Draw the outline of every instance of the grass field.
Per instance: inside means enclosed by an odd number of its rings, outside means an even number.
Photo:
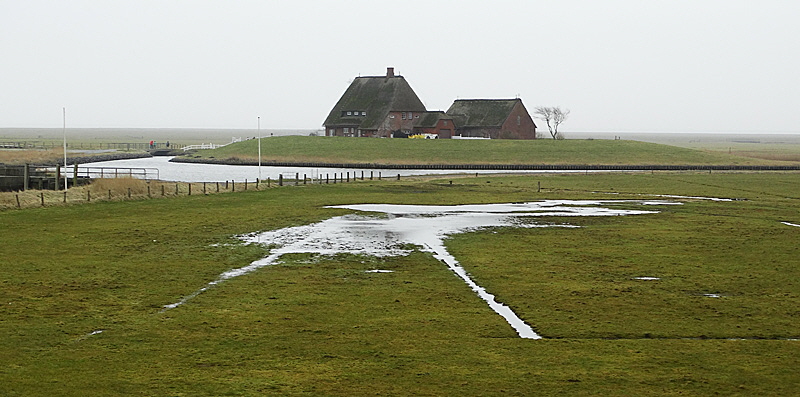
[[[799,229],[780,222],[800,223],[800,173],[645,173],[619,174],[452,177],[290,187],[242,193],[0,211],[0,395],[366,395],[793,395],[800,389],[796,368],[800,351],[798,319],[800,303]],[[477,281],[516,311],[546,339],[523,340],[441,263],[423,251],[396,258],[293,255],[281,264],[228,281],[165,313],[161,308],[202,287],[226,270],[242,266],[267,254],[266,248],[238,243],[234,235],[316,222],[348,211],[322,208],[326,205],[364,203],[456,204],[529,201],[543,199],[642,199],[644,193],[739,198],[730,202],[683,199],[684,205],[659,207],[657,215],[597,218],[546,218],[537,221],[574,224],[580,229],[531,229],[497,228],[452,236],[446,244]],[[387,274],[363,273],[375,268],[396,270]],[[633,280],[641,275],[661,278],[653,281]]]
[[[797,164],[796,160],[786,161],[738,156],[716,151],[708,151],[644,142],[620,140],[539,140],[531,141],[509,140],[428,140],[402,139],[354,139],[335,137],[310,137],[289,136],[261,139],[262,159],[268,161],[318,162],[339,163],[353,162],[387,164],[616,164],[644,164],[695,165],[718,164],[731,165],[774,164],[778,165]],[[201,150],[196,155],[200,157],[222,159],[240,159],[253,160],[258,158],[258,140],[248,140],[212,150]]]

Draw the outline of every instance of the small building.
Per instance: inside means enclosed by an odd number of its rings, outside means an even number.
[[[456,134],[462,137],[474,137],[496,139],[536,139],[536,125],[521,100],[517,99],[478,99],[456,100],[447,111],[447,115],[453,118],[457,127]]]
[[[324,123],[326,136],[383,137],[405,137],[411,134],[415,123],[426,110],[424,105],[410,86],[402,76],[394,74],[394,69],[389,67],[385,76],[356,77],[351,84],[330,112]]]
[[[442,111],[431,111],[422,114],[419,119],[415,119],[415,123],[413,129],[413,134],[435,135],[440,139],[450,139],[453,135],[456,128],[453,118]]]

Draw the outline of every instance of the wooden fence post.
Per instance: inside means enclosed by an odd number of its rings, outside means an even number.
[[[73,187],[77,187],[78,185],[78,163],[74,164],[73,177]]]
[[[91,200],[91,193],[88,189],[87,191],[87,202],[90,202]]]
[[[44,200],[44,196],[43,192],[40,193],[41,205],[43,206],[45,205]]]
[[[164,196],[165,196],[165,185],[161,185],[161,195]]]
[[[66,203],[67,199],[67,193],[65,190],[63,193],[63,203]]]
[[[192,185],[190,182],[188,185],[188,195],[191,196],[192,192]]]
[[[132,198],[131,197],[131,188],[128,188],[127,191],[128,195],[128,199]]]
[[[30,172],[29,168],[30,166],[29,164],[25,164],[23,171],[23,175],[24,179],[23,184],[23,191],[25,191],[29,190],[29,184]]]
[[[148,183],[147,190],[147,192],[148,198],[152,198],[151,193],[151,187]]]
[[[112,198],[112,193],[110,188],[108,191],[108,199],[111,200]],[[163,185],[162,188],[163,190]]]
[[[279,176],[278,184],[279,186],[283,186],[283,177],[281,173]]]
[[[16,198],[17,208],[21,208],[20,199],[19,201],[19,196],[20,195],[16,194]]]

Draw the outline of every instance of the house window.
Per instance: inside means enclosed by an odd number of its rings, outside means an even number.
[[[362,111],[361,114],[362,116],[366,116],[367,115],[366,111]]]
[[[352,115],[352,111],[347,111],[347,115],[350,116]]]
[[[521,125],[521,116],[517,116],[517,124],[518,126]]]
[[[446,120],[444,120],[443,123],[444,126],[448,126],[448,121]]]
[[[401,113],[401,117],[404,121],[406,118],[406,113],[404,112]]]
[[[345,134],[349,134],[349,127],[344,127],[343,129],[343,133]]]
[[[394,119],[395,117],[395,115],[390,115],[389,118]]]
[[[329,129],[329,136],[334,136],[335,134],[335,129]]]

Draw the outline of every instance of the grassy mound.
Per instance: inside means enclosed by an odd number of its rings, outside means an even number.
[[[717,164],[728,165],[752,165],[778,163],[769,160],[740,157],[718,152],[711,152],[652,143],[619,140],[453,140],[383,139],[285,136],[261,139],[262,161],[400,164],[591,164],[614,165],[638,164],[695,165]],[[202,158],[252,160],[258,159],[258,140],[253,139],[228,145],[219,149],[199,151],[196,155]]]

